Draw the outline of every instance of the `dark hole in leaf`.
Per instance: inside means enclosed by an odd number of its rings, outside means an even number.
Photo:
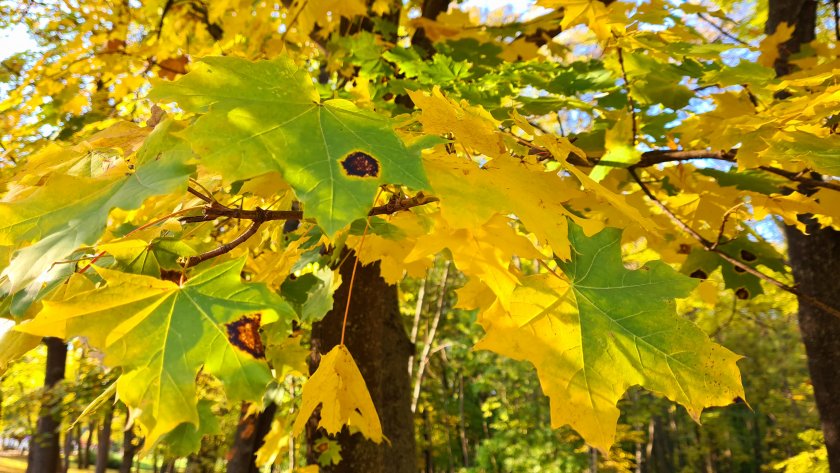
[[[181,282],[181,277],[183,273],[181,271],[175,270],[161,269],[160,274],[161,272],[161,279],[169,281],[178,284]]]
[[[354,151],[347,155],[341,162],[342,165],[347,174],[347,175],[361,177],[379,177],[380,166],[379,162],[374,158],[368,154],[360,151]]]
[[[734,271],[737,273],[744,273],[746,270],[740,267],[736,266],[734,266]]]
[[[708,276],[702,269],[698,269],[696,270],[690,274],[690,277],[704,280],[708,278]]]
[[[246,315],[233,322],[226,324],[227,332],[227,338],[231,344],[256,358],[261,359],[265,359],[265,352],[259,332],[261,321],[261,313]]]
[[[754,261],[758,258],[757,257],[756,255],[747,250],[741,250],[740,253],[741,258],[743,261],[750,262]]]
[[[740,287],[742,288],[737,289],[735,293],[735,294],[738,299],[745,300],[749,298],[750,296],[749,292],[746,288]]]

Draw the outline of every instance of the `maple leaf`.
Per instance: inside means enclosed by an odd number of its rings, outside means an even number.
[[[55,261],[62,259],[81,246],[92,245],[105,229],[110,211],[115,208],[134,209],[141,205],[148,197],[172,192],[185,184],[187,178],[195,169],[179,160],[163,159],[140,167],[134,174],[95,178],[55,174],[48,177],[45,183],[30,194],[14,201],[0,203],[0,245],[19,245],[23,242],[36,242],[31,245],[18,250],[2,274],[9,279],[9,292],[14,292],[33,281],[47,271]]]
[[[622,265],[620,249],[621,231],[610,227],[588,239],[576,224],[570,223],[569,238],[574,249],[572,260],[557,263],[570,281],[565,281],[549,273],[525,277],[511,296],[509,312],[496,302],[481,315],[480,321],[487,333],[475,348],[490,350],[517,359],[527,360],[535,365],[544,392],[550,397],[552,426],[556,428],[568,423],[579,432],[588,443],[606,452],[614,442],[619,411],[615,404],[630,386],[640,385],[684,405],[693,418],[698,419],[703,407],[728,404],[744,394],[736,361],[741,357],[712,342],[694,323],[676,315],[674,299],[688,296],[698,283],[661,262],[653,261],[632,272]]]
[[[120,399],[135,411],[138,420],[146,430],[146,440],[153,444],[157,438],[185,422],[199,426],[195,379],[200,367],[220,379],[230,399],[260,401],[266,385],[272,378],[266,363],[245,349],[256,340],[238,339],[239,332],[230,330],[234,323],[258,313],[262,322],[287,321],[295,316],[292,309],[278,296],[260,284],[242,284],[240,274],[245,263],[243,258],[214,266],[196,274],[181,286],[171,282],[150,277],[96,268],[108,285],[58,302],[44,301],[42,311],[30,322],[16,326],[17,330],[34,335],[62,337],[86,336],[91,344],[104,352],[106,364],[123,368],[124,374],[119,378],[117,388]]]
[[[151,98],[174,100],[186,111],[204,114],[183,132],[207,167],[219,172],[229,181],[246,179],[271,171],[279,171],[304,204],[304,211],[317,219],[319,224],[330,236],[350,222],[366,215],[380,184],[400,184],[419,189],[427,186],[418,150],[407,148],[393,130],[391,121],[375,113],[361,109],[349,101],[338,99],[321,102],[308,74],[283,57],[274,60],[254,62],[232,57],[209,57],[196,64],[191,72],[173,82],[157,83],[151,94]]]
[[[566,216],[585,226],[588,234],[595,233],[604,227],[599,222],[578,217],[565,205],[569,200],[586,197],[576,180],[558,176],[556,172],[547,172],[542,165],[526,160],[516,160],[505,157],[496,158],[481,167],[471,161],[439,153],[425,155],[424,164],[436,196],[440,198],[441,214],[453,228],[478,228],[494,215],[514,213],[542,243],[549,243],[555,254],[565,260],[570,257]],[[547,219],[547,215],[557,216]]]
[[[377,444],[384,440],[379,419],[364,380],[352,356],[344,345],[338,345],[323,356],[317,369],[303,387],[301,407],[292,428],[294,437],[299,435],[314,410],[321,404],[319,427],[323,427],[330,434],[338,433],[344,425],[358,428],[363,435]]]
[[[470,107],[464,99],[459,103],[445,97],[440,91],[439,87],[435,86],[430,95],[417,91],[406,91],[412,100],[422,111],[419,117],[425,133],[434,134],[453,133],[459,142],[488,156],[499,156],[505,154],[505,149],[501,136],[498,132],[499,123],[485,110],[481,107]]]

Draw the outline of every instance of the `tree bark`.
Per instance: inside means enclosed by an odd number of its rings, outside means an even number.
[[[97,437],[98,442],[97,449],[97,456],[95,468],[95,473],[105,473],[107,468],[110,454],[111,436],[113,416],[113,407],[110,403],[106,408],[105,416],[98,432]]]
[[[256,453],[262,444],[265,436],[270,430],[272,421],[276,412],[277,405],[272,403],[256,416],[247,416],[248,404],[242,402],[240,419],[238,424],[233,446],[228,454],[227,473],[256,473],[260,471],[256,465]]]
[[[800,299],[799,304],[799,325],[808,358],[808,366],[826,444],[830,469],[834,472],[840,472],[840,377],[837,370],[840,365],[840,320]],[[786,229],[788,241],[790,264],[799,290],[835,308],[840,308],[840,281],[837,277],[837,270],[840,266],[840,233],[830,229],[818,230],[816,225],[810,220],[807,235],[792,227]],[[813,0],[768,0],[768,20],[764,31],[771,35],[782,22],[794,25],[795,29],[791,38],[779,46],[779,56],[774,65],[777,75],[782,76],[793,71],[788,57],[801,50],[801,45],[812,41],[816,38],[817,2]]]
[[[131,473],[131,468],[134,462],[134,458],[139,447],[139,445],[135,443],[135,437],[133,427],[129,427],[124,431],[123,444],[123,454],[119,472],[122,473]],[[130,420],[130,413],[126,412],[126,424],[129,424]]]
[[[63,452],[62,472],[67,473],[70,467],[70,459],[73,449],[73,447],[75,428],[65,432]]]
[[[799,324],[808,359],[808,365],[827,449],[831,472],[840,472],[840,370],[840,319],[813,307],[805,301],[799,300]],[[837,274],[840,263],[840,232],[829,229],[813,230],[806,236],[794,228],[787,228],[790,262],[796,282],[800,290],[834,307],[840,307],[840,279]]]
[[[27,467],[27,473],[52,473],[60,471],[60,413],[56,411],[61,401],[54,388],[65,376],[65,370],[67,351],[67,345],[59,338],[47,337],[43,340],[47,348],[46,369],[44,385],[44,399],[40,411],[36,433],[30,446],[29,461]]]
[[[415,473],[417,469],[413,416],[411,410],[411,390],[407,367],[409,358],[414,350],[406,333],[399,311],[396,286],[389,285],[381,278],[378,263],[357,267],[346,331],[345,344],[356,362],[364,378],[381,421],[384,435],[391,441],[377,444],[367,440],[360,434],[351,435],[346,428],[335,437],[341,448],[342,461],[338,465],[322,468],[327,473],[363,472],[370,473]],[[312,336],[312,353],[310,371],[314,373],[321,356],[339,344],[352,269],[356,258],[350,257],[340,269],[343,283],[335,293],[333,308],[322,321],[313,325]],[[316,431],[317,420],[311,420],[307,428],[310,464],[315,462],[313,449],[314,442],[324,431]]]

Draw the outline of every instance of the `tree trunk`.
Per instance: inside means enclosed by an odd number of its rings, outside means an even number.
[[[164,459],[163,465],[161,467],[160,472],[163,473],[175,473],[176,469],[175,465],[176,459],[172,458],[167,458],[169,459]]]
[[[255,464],[257,451],[262,444],[265,436],[270,430],[271,424],[277,408],[276,404],[272,403],[256,416],[246,417],[248,403],[242,403],[240,417],[233,445],[228,455],[227,473],[258,473],[259,471]]]
[[[140,445],[135,444],[135,437],[133,427],[129,427],[124,431],[123,444],[123,454],[121,464],[119,471],[121,473],[131,473],[131,468],[133,464],[136,453]],[[126,412],[126,424],[130,423],[130,413]]]
[[[113,407],[110,403],[106,408],[107,409],[101,426],[98,432],[97,458],[95,468],[95,473],[105,473],[106,471],[110,455],[111,436],[113,416]]]
[[[80,468],[84,469],[88,468],[90,464],[91,450],[93,437],[94,433],[97,429],[97,424],[94,422],[90,422],[88,425],[87,440],[84,445],[84,449],[81,449],[81,443],[80,446]]]
[[[30,446],[29,461],[27,467],[27,473],[54,473],[60,471],[60,414],[57,410],[61,400],[53,388],[65,377],[65,370],[67,350],[66,344],[58,338],[46,337],[43,341],[47,347],[46,369],[44,385],[45,389],[43,402],[40,411],[36,433]]]
[[[800,299],[799,304],[799,324],[808,359],[808,365],[826,444],[831,472],[840,472],[840,378],[838,370],[840,363],[840,320]],[[800,290],[834,307],[840,307],[840,280],[837,276],[837,271],[840,266],[840,232],[829,229],[811,231],[809,235],[804,235],[794,228],[787,228],[790,262],[796,282]]]
[[[63,473],[67,473],[70,467],[70,459],[73,449],[74,437],[75,429],[71,429],[65,433],[63,454],[62,471]]]
[[[837,370],[840,365],[840,320],[800,299],[799,304],[799,325],[808,358],[808,365],[826,444],[831,472],[840,472],[840,377]],[[799,290],[835,308],[840,308],[840,282],[836,274],[840,264],[840,233],[830,229],[818,230],[814,222],[809,222],[807,236],[794,228],[786,228],[790,264]],[[779,56],[774,65],[777,75],[782,76],[793,71],[788,58],[801,49],[801,45],[812,41],[816,38],[817,2],[813,0],[769,0],[768,19],[765,30],[768,34],[772,34],[782,22],[795,25],[794,33],[788,41],[779,46]]]
[[[407,366],[414,349],[406,333],[399,311],[396,286],[389,285],[381,278],[378,263],[357,267],[346,331],[345,344],[356,362],[364,378],[381,421],[384,435],[391,441],[377,444],[367,440],[360,434],[350,435],[346,428],[336,436],[341,448],[342,461],[337,466],[325,467],[322,471],[333,473],[357,472],[374,473],[386,472],[413,473],[417,471],[413,416],[411,410],[411,390]],[[349,258],[339,270],[344,282],[334,294],[335,306],[322,321],[313,325],[311,371],[315,370],[322,354],[326,353],[340,342],[344,312],[347,301],[349,283],[355,258]],[[315,459],[313,449],[314,441],[324,432],[314,430],[318,420],[311,420],[307,428],[307,435],[309,451],[308,460],[313,464]]]

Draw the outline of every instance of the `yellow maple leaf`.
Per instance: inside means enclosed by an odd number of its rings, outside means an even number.
[[[432,153],[425,156],[424,166],[435,193],[441,200],[441,214],[451,227],[478,228],[494,215],[515,214],[524,224],[529,232],[533,232],[542,244],[549,244],[556,255],[564,259],[569,257],[567,220],[563,216],[571,218],[586,228],[589,235],[604,227],[595,221],[582,219],[564,206],[569,200],[585,197],[576,180],[559,176],[556,172],[547,172],[543,166],[532,161],[498,157],[481,168],[471,161],[440,153]]]
[[[299,412],[292,429],[294,437],[301,433],[307,421],[318,405],[322,405],[319,425],[331,434],[337,433],[346,425],[357,428],[367,438],[377,443],[381,443],[383,436],[380,421],[362,375],[345,345],[338,345],[322,357],[317,370],[304,385],[302,393],[302,401]]]
[[[550,8],[563,8],[564,14],[563,18],[561,22],[561,27],[566,30],[576,25],[583,24],[587,25],[596,35],[599,39],[604,40],[610,38],[611,24],[608,10],[606,6],[602,1],[596,0],[540,0],[538,5]]]
[[[272,423],[270,431],[264,437],[263,443],[256,453],[256,465],[261,466],[272,464],[283,459],[282,455],[287,452],[290,446],[290,435],[287,423],[275,418]]]
[[[439,87],[435,86],[430,96],[418,91],[407,91],[412,100],[422,111],[419,118],[426,134],[443,134],[452,133],[460,143],[485,155],[493,157],[505,154],[505,149],[501,134],[497,132],[498,122],[482,106],[469,106],[463,99],[460,104],[446,97],[440,92]]]
[[[768,67],[773,67],[775,62],[779,57],[779,51],[778,46],[790,39],[795,29],[795,25],[786,23],[779,23],[775,32],[769,35],[760,43],[759,48],[761,54],[758,59],[759,64]]]

